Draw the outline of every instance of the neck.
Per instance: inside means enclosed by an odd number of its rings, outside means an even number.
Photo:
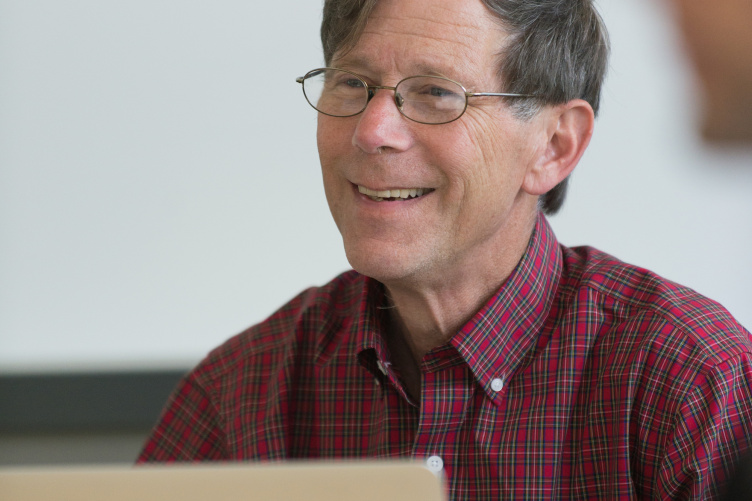
[[[479,254],[465,260],[465,265],[452,267],[451,271],[442,269],[441,276],[433,279],[415,280],[384,284],[394,308],[389,310],[394,324],[411,353],[415,364],[419,366],[425,354],[437,347],[447,343],[467,321],[481,309],[498,290],[518,264],[526,249],[535,224],[535,217],[515,234],[520,235],[516,240],[506,242],[503,249],[494,248],[487,251],[479,250]]]

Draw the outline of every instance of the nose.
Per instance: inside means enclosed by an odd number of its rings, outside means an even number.
[[[394,89],[390,87],[375,87],[369,97],[369,102],[364,111],[358,115],[358,122],[353,137],[353,145],[367,153],[377,153],[387,151],[403,151],[410,148],[413,142],[410,121],[402,116],[397,106],[400,97],[394,94]]]

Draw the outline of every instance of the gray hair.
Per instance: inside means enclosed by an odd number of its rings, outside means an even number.
[[[503,92],[535,95],[537,97],[515,100],[512,105],[519,119],[530,119],[542,106],[566,103],[574,99],[582,99],[588,102],[597,115],[599,109],[601,88],[606,74],[609,46],[607,31],[591,0],[481,0],[498,19],[501,26],[509,35],[505,46],[499,48],[499,61],[498,74],[505,87]],[[321,33],[325,61],[328,66],[336,52],[351,49],[357,42],[378,0],[325,0]],[[567,187],[568,177],[541,198],[539,205],[545,214],[555,214],[563,204]]]

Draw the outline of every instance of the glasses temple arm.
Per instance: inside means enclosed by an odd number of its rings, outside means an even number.
[[[467,97],[491,96],[510,97],[537,97],[539,96],[528,94],[503,93],[496,93],[480,92],[476,93],[470,92],[466,92]]]

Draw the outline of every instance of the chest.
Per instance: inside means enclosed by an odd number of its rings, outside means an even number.
[[[629,471],[629,416],[618,409],[606,409],[598,392],[588,387],[585,393],[574,389],[584,386],[571,381],[539,376],[540,372],[531,368],[502,383],[498,391],[489,395],[466,365],[444,367],[421,375],[419,405],[412,401],[386,366],[373,373],[358,365],[341,366],[334,364],[317,370],[281,388],[276,402],[267,402],[265,409],[256,413],[255,427],[236,439],[237,455],[247,458],[315,458],[408,457],[430,460],[439,467],[447,479],[453,499],[506,498],[515,498],[514,492],[549,498],[556,493],[581,489],[592,491],[598,470],[625,472]]]

